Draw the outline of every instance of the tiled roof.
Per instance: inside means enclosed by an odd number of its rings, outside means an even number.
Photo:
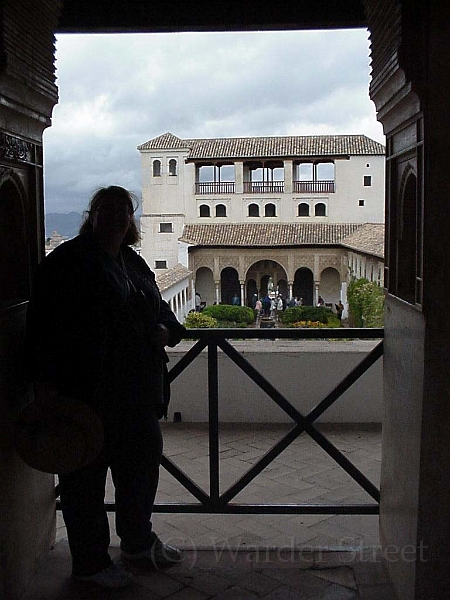
[[[363,135],[328,135],[306,136],[254,137],[191,139],[181,139],[170,133],[166,133],[139,146],[137,150],[158,150],[185,149],[189,150],[188,160],[263,158],[285,158],[354,155],[385,155],[385,146]]]
[[[384,243],[385,229],[384,224],[376,223],[366,223],[343,239],[341,243],[343,246],[353,250],[384,258]]]
[[[192,272],[183,265],[179,263],[177,265],[160,273],[156,274],[156,282],[161,292],[162,292],[168,288],[189,276]]]
[[[362,227],[362,224],[328,224],[306,223],[281,223],[277,224],[195,224],[185,225],[181,241],[201,246],[219,246],[250,247],[320,245],[335,245],[340,244],[342,240]]]

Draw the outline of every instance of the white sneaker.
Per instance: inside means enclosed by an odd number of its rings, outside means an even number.
[[[147,560],[151,562],[155,568],[166,568],[178,563],[182,560],[182,554],[179,549],[161,541],[155,533],[153,545],[148,549],[137,553],[129,553],[122,550],[121,555],[124,560],[132,562],[133,561],[142,561]]]
[[[125,587],[133,583],[132,575],[129,573],[120,566],[116,564],[112,564],[104,569],[92,575],[85,576],[81,575],[74,575],[74,579],[80,581],[91,582],[105,588],[120,588]]]

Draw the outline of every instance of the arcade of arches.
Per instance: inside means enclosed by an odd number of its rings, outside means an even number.
[[[304,305],[317,305],[319,295],[323,297],[326,303],[332,306],[340,300],[346,301],[346,286],[348,279],[348,259],[346,250],[334,248],[328,249],[306,248],[281,248],[274,250],[267,248],[252,248],[202,249],[196,248],[190,250],[190,268],[195,276],[195,288],[206,305],[217,303],[231,304],[234,296],[238,296],[240,305],[252,306],[255,296],[260,298],[271,292],[279,293],[286,299],[293,297],[302,298]]]

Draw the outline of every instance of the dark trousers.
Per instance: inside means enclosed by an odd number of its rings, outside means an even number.
[[[134,405],[122,410],[115,410],[104,419],[105,435],[104,449],[98,458],[90,465],[75,472],[59,476],[62,512],[67,529],[69,544],[72,556],[73,575],[91,575],[110,565],[111,561],[108,551],[110,540],[109,524],[104,505],[107,472],[110,467],[115,490],[116,514],[116,531],[121,540],[121,548],[128,552],[137,552],[150,548],[153,540],[151,518],[159,477],[159,469],[162,453],[162,436],[155,410],[145,405]]]

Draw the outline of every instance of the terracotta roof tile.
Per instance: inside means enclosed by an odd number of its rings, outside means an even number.
[[[189,139],[182,140],[170,133],[166,133],[139,146],[137,150],[162,149],[189,149],[188,160],[263,158],[285,158],[354,155],[385,155],[385,146],[363,135],[333,135],[299,136],[256,137]]]
[[[160,273],[156,274],[156,282],[161,292],[181,281],[190,275],[192,272],[183,265],[179,263],[177,265]]]
[[[217,246],[250,247],[320,245],[335,245],[340,244],[342,240],[362,227],[362,224],[327,224],[305,223],[281,223],[277,224],[195,224],[185,225],[181,241],[201,246]]]
[[[367,223],[364,224],[354,232],[344,238],[341,243],[343,246],[353,250],[384,258],[384,245],[385,229],[384,224],[376,223]]]

